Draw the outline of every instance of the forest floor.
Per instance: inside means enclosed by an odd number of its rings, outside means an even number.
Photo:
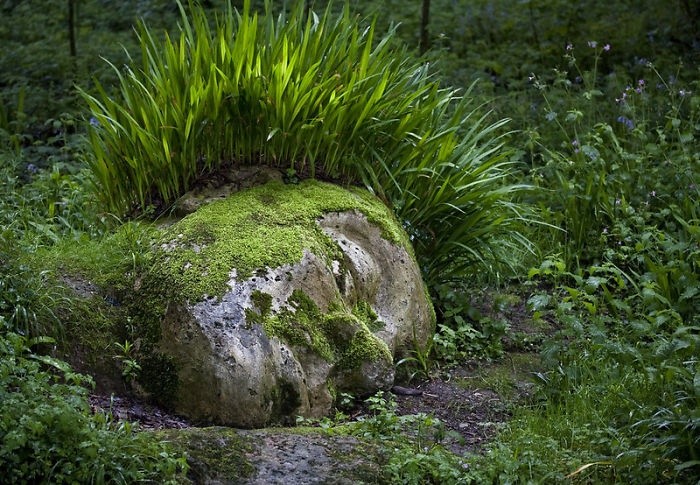
[[[393,396],[397,406],[396,415],[413,415],[421,413],[438,418],[448,430],[456,432],[462,439],[453,438],[446,443],[455,452],[459,454],[468,451],[477,451],[483,443],[492,437],[500,424],[506,422],[513,405],[529,395],[532,385],[524,375],[524,368],[508,370],[507,365],[529,365],[536,356],[529,354],[509,354],[504,362],[488,365],[475,369],[469,366],[454,368],[450,374],[421,382],[415,382],[409,387],[402,387],[412,391],[416,395],[406,395],[403,390]],[[100,409],[111,414],[117,420],[137,422],[139,429],[148,430],[181,429],[195,427],[186,418],[170,413],[156,406],[132,397],[97,395],[89,397],[93,410]],[[360,405],[349,411],[351,420],[363,419],[369,412],[365,406]]]
[[[235,477],[216,469],[218,465],[210,463],[206,452],[197,457],[197,451],[205,450],[210,446],[229,446],[221,434],[225,428],[197,428],[185,419],[135,399],[126,397],[93,395],[90,400],[94,409],[110,410],[114,417],[122,420],[137,421],[141,430],[166,431],[170,437],[176,430],[198,433],[207,444],[197,444],[194,451],[190,442],[187,449],[191,469],[189,478],[195,483],[303,484],[326,483],[371,483],[386,460],[386,455],[380,447],[347,435],[309,432],[309,428],[271,428],[260,430],[236,430],[237,436],[255,445],[244,449],[245,459],[251,468],[248,472]],[[530,396],[534,386],[528,374],[538,366],[537,353],[510,353],[497,363],[464,365],[421,382],[411,382],[394,396],[397,416],[423,414],[438,418],[448,432],[440,444],[460,457],[467,453],[479,453],[508,420],[514,407],[522,403]],[[364,404],[348,411],[351,420],[361,420],[372,414]],[[241,448],[232,448],[227,452],[233,455],[241,452]],[[416,395],[405,395],[407,388]]]
[[[248,483],[252,484],[372,483],[372,477],[387,459],[381,447],[346,435],[325,433],[319,428],[317,434],[308,428],[270,428],[259,430],[235,430],[236,436],[252,444],[246,447],[230,448],[229,453],[243,453],[250,469],[233,479],[213,469],[204,451],[209,446],[228,446],[228,428],[198,428],[184,418],[133,398],[120,396],[92,395],[90,401],[93,408],[110,412],[115,419],[136,421],[142,430],[163,431],[170,437],[179,430],[196,435],[206,443],[188,448],[191,480],[195,483]],[[502,318],[508,322],[508,331],[502,342],[506,352],[497,361],[469,361],[458,366],[435,368],[428,379],[397,382],[402,386],[393,388],[392,399],[396,404],[395,415],[402,416],[425,414],[439,419],[446,432],[440,444],[460,457],[468,453],[479,453],[507,422],[516,407],[526,404],[534,391],[533,375],[541,366],[536,343],[552,330],[533,326],[521,296],[512,304],[497,312],[483,308],[479,309],[490,318]],[[351,421],[364,420],[373,414],[366,403],[360,402],[352,408],[343,410]],[[496,306],[486,298],[489,308]]]

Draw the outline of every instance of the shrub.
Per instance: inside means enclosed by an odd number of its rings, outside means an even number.
[[[172,202],[195,183],[198,177],[226,165],[265,164],[287,168],[289,172],[359,182],[394,206],[410,232],[429,281],[467,270],[474,262],[488,259],[499,253],[491,239],[501,236],[507,249],[520,212],[510,199],[522,187],[505,183],[512,167],[502,149],[504,120],[490,124],[478,107],[471,107],[468,99],[459,100],[456,91],[443,88],[403,50],[391,48],[391,34],[375,43],[375,27],[361,28],[347,8],[335,19],[329,7],[321,18],[312,12],[305,18],[302,1],[288,14],[275,18],[269,9],[261,17],[251,12],[247,1],[239,14],[231,6],[211,24],[201,8],[190,7],[191,19],[183,6],[180,37],[159,42],[145,25],[140,26],[141,64],[133,62],[123,70],[113,65],[119,76],[118,95],[112,96],[100,85],[94,95],[82,92],[93,114],[89,136],[95,155],[91,163],[98,192],[109,209],[122,213]]]
[[[605,89],[597,66],[610,56],[610,46],[589,42],[593,69],[581,70],[572,45],[567,46],[564,57],[567,66],[555,69],[550,82],[532,74],[530,80],[541,95],[544,118],[530,129],[538,145],[538,156],[533,156],[532,180],[541,190],[533,192],[544,209],[546,221],[563,229],[548,240],[562,244],[555,251],[563,250],[565,262],[585,265],[600,262],[604,253],[610,251],[608,234],[622,224],[641,226],[653,221],[662,231],[687,232],[677,218],[691,222],[698,218],[697,206],[700,190],[697,184],[700,153],[693,149],[700,113],[700,96],[695,94],[698,82],[685,83],[682,76],[693,75],[680,68],[671,75],[662,75],[651,62],[645,60],[641,77],[627,81],[609,75]],[[547,247],[549,241],[542,241],[542,250]]]
[[[47,339],[31,340],[13,333],[0,336],[0,466],[0,471],[6,483],[133,483],[144,480],[168,481],[175,478],[186,466],[185,458],[177,458],[165,445],[146,433],[136,433],[134,425],[127,422],[115,422],[103,413],[92,414],[87,399],[87,385],[91,384],[90,378],[73,372],[65,362],[30,352],[29,346],[34,343],[49,343]]]

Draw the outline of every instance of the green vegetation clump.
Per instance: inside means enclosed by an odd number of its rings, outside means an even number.
[[[135,425],[125,422],[115,423],[111,417],[101,412],[93,413],[87,400],[88,388],[93,381],[88,377],[74,372],[65,362],[32,352],[30,345],[52,343],[47,339],[30,340],[13,332],[0,336],[0,454],[0,471],[6,483],[131,483],[147,480],[165,482],[174,480],[188,469],[185,460],[177,457],[167,445],[143,433],[136,433]]]
[[[292,173],[335,178],[362,184],[390,204],[410,234],[428,281],[460,276],[473,262],[493,259],[526,242],[513,233],[523,214],[511,197],[525,187],[507,182],[513,164],[506,158],[501,130],[506,120],[490,124],[480,108],[472,106],[468,94],[460,99],[456,90],[441,88],[426,68],[392,44],[390,35],[375,42],[374,26],[363,29],[347,8],[335,17],[329,7],[321,17],[305,12],[303,2],[297,2],[289,13],[276,17],[269,7],[262,16],[252,12],[248,1],[239,13],[230,6],[211,23],[202,8],[182,9],[179,37],[160,41],[144,24],[139,30],[142,62],[132,61],[125,71],[115,67],[120,82],[115,96],[98,85],[95,94],[83,93],[93,115],[89,135],[93,156],[89,160],[99,196],[106,207],[118,214],[145,210],[151,205],[167,206],[194,185],[199,176],[229,165],[273,165]],[[488,243],[497,238],[500,245]]]
[[[367,323],[368,328],[373,332],[379,331],[384,328],[384,323],[378,319],[378,316],[369,303],[365,301],[360,301],[352,308],[352,314],[362,321]],[[429,296],[427,300],[430,300]]]
[[[421,413],[413,415],[398,415],[397,404],[392,396],[380,392],[367,399],[366,403],[370,414],[360,421],[343,424],[337,427],[343,432],[382,444],[387,453],[387,462],[383,467],[379,483],[404,483],[413,484],[434,483],[447,484],[468,483],[464,472],[469,466],[465,460],[446,449],[443,445],[448,433],[443,423],[432,416]]]

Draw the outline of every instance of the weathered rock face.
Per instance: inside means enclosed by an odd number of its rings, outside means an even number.
[[[291,186],[273,182],[204,206],[167,229],[157,251],[153,275],[145,280],[139,296],[146,306],[158,300],[158,291],[167,296],[168,302],[159,314],[159,337],[153,349],[172,365],[178,381],[173,393],[175,410],[195,420],[242,427],[259,427],[278,422],[293,421],[296,416],[320,417],[329,413],[338,392],[365,394],[392,386],[394,375],[393,358],[417,344],[424,346],[433,329],[434,315],[417,266],[404,233],[381,202],[360,191],[350,191],[314,181]]]

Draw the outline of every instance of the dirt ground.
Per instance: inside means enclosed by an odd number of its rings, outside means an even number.
[[[495,363],[479,362],[467,362],[461,366],[435,371],[428,380],[408,382],[392,389],[397,415],[413,415],[422,413],[439,419],[447,432],[441,444],[459,456],[469,453],[478,453],[508,420],[514,408],[524,403],[532,394],[535,387],[532,376],[540,366],[535,342],[541,338],[542,331],[530,325],[520,300],[490,315],[495,318],[506,318],[509,322],[509,337],[504,339],[505,355]],[[296,433],[294,429],[269,428],[262,430],[238,431],[239,436],[253,438],[254,445],[245,457],[255,470],[251,478],[230,480],[214,474],[205,479],[195,479],[195,483],[303,484],[312,483],[376,483],[369,480],[347,479],[347,473],[357,470],[381,467],[381,454],[367,452],[349,465],[337,456],[349,454],[344,451],[356,448],[368,450],[367,445],[347,436],[325,436],[319,433],[311,436],[302,431]],[[143,430],[184,430],[198,433],[197,428],[183,418],[169,413],[157,407],[126,397],[93,395],[91,399],[92,409],[110,411],[114,417],[122,420],[137,421]],[[372,412],[360,401],[354,408],[342,410],[353,419],[363,419]],[[218,440],[215,428],[213,434],[205,439]],[[328,473],[345,473],[342,476]],[[490,309],[496,307],[489,302]]]
[[[246,484],[250,485],[275,484],[283,485],[383,483],[378,478],[387,456],[377,444],[351,436],[309,432],[307,428],[268,428],[260,430],[233,430],[226,428],[197,428],[183,418],[131,398],[93,395],[90,401],[94,410],[111,411],[113,418],[138,422],[141,429],[163,431],[172,437],[180,435],[189,445],[185,448],[190,466],[189,483]],[[531,394],[533,386],[527,374],[538,365],[535,353],[509,354],[497,364],[467,365],[433,376],[430,380],[408,383],[393,389],[397,415],[413,415],[423,413],[438,418],[447,432],[441,444],[459,456],[479,452],[509,418],[511,410]],[[220,470],[211,456],[230,456],[247,464],[232,471]],[[351,419],[364,419],[372,412],[361,403],[347,411]],[[193,447],[191,435],[198,436],[198,444]],[[242,448],[231,444],[242,441],[248,444]]]
[[[507,405],[497,393],[489,389],[465,389],[460,378],[449,381],[438,378],[420,383],[415,383],[408,389],[421,394],[415,395],[394,394],[398,414],[405,415],[422,413],[434,415],[449,429],[457,432],[465,439],[462,445],[455,444],[454,450],[458,452],[467,450],[474,451],[483,442],[492,436],[497,424],[505,421],[508,417]],[[179,429],[188,428],[192,425],[187,419],[170,413],[160,408],[130,397],[91,395],[90,402],[93,410],[101,409],[112,414],[115,419],[138,422],[140,428],[146,430]],[[361,417],[366,411],[360,406],[351,414],[355,418]]]

